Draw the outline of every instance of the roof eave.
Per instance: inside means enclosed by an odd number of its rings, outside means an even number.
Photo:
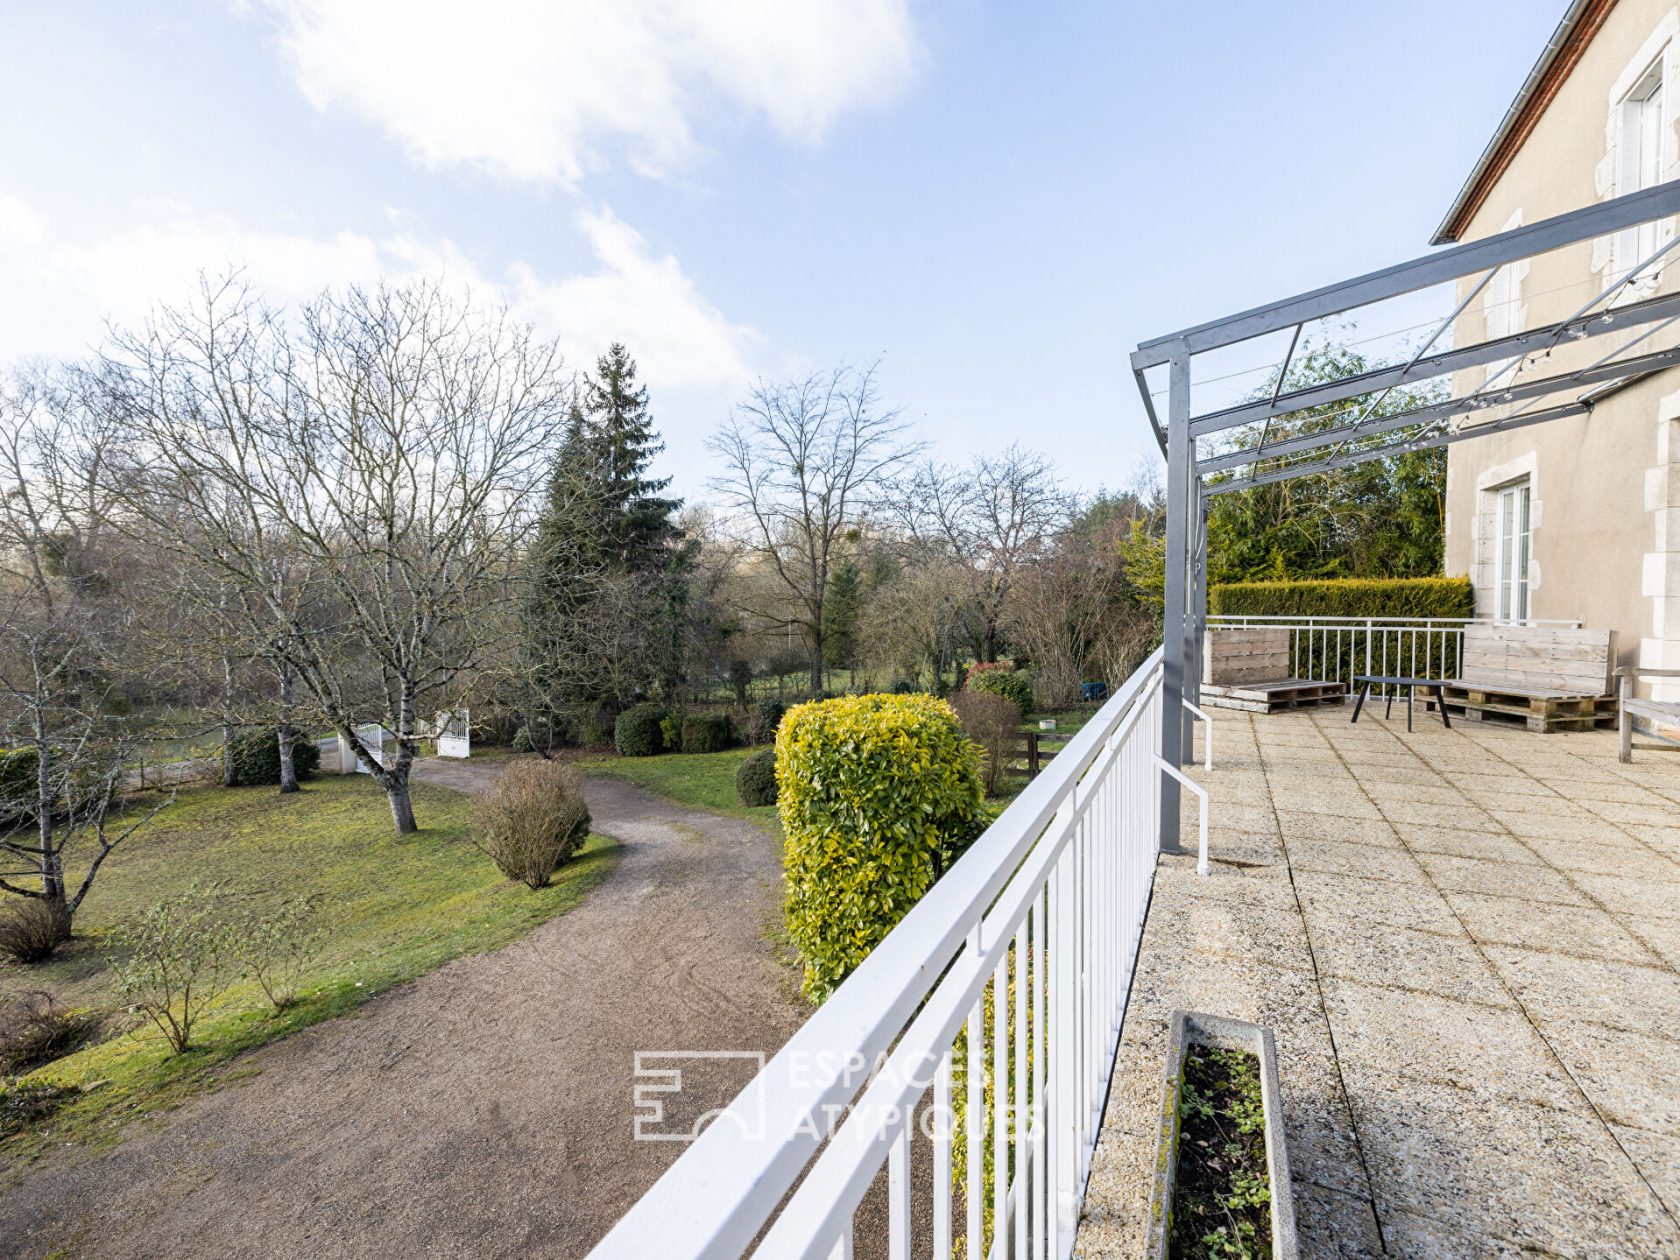
[[[1457,242],[1514,153],[1519,149],[1584,48],[1602,24],[1616,0],[1571,0],[1570,6],[1429,243],[1435,246]]]

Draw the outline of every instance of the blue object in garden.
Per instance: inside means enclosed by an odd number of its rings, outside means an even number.
[[[1093,702],[1105,700],[1108,695],[1108,685],[1104,682],[1086,682],[1081,684],[1081,700],[1085,702]]]

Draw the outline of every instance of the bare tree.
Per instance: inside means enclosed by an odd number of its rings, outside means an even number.
[[[322,294],[288,323],[234,281],[205,284],[192,307],[161,309],[142,332],[117,337],[106,364],[142,467],[125,507],[234,594],[228,608],[241,619],[250,653],[280,663],[386,791],[398,833],[417,829],[409,794],[409,770],[436,709],[454,705],[513,621],[492,608],[529,530],[533,508],[573,393],[556,347],[500,311],[480,312],[428,284]],[[395,737],[395,755],[382,759],[361,732],[373,722]]]
[[[115,558],[105,551],[113,502],[104,488],[106,470],[116,448],[115,434],[102,416],[84,409],[62,380],[36,371],[0,385],[0,614],[0,744],[23,756],[32,781],[28,789],[0,797],[0,891],[44,901],[67,931],[108,855],[168,802],[114,821],[114,811],[125,793],[139,726],[131,696],[118,695],[126,678],[146,672],[137,657],[152,640],[136,614],[145,601],[127,599],[118,587]]]
[[[959,654],[963,636],[963,616],[970,597],[968,575],[962,568],[934,551],[910,557],[897,574],[878,590],[866,609],[862,631],[871,657],[889,662],[901,677],[920,683],[928,680],[936,694],[946,690],[945,669],[951,669],[950,688],[954,690],[961,682]]]
[[[824,683],[824,607],[836,553],[886,479],[920,448],[904,440],[908,426],[898,410],[881,407],[874,367],[858,370],[842,367],[786,383],[759,382],[710,442],[727,470],[711,482],[727,509],[744,522],[752,549],[765,560],[787,604],[787,620],[801,628],[810,657],[812,691],[822,691]]]
[[[981,456],[965,469],[926,459],[897,480],[896,491],[890,498],[896,520],[919,547],[936,550],[966,576],[969,597],[962,612],[962,628],[976,661],[993,661],[1002,647],[1002,627],[1010,591],[1018,576],[1044,558],[1073,513],[1074,497],[1062,488],[1053,465],[1041,455],[1014,444],[997,456]]]

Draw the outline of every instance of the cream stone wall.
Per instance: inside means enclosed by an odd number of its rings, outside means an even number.
[[[1499,488],[1526,476],[1531,482],[1531,617],[1581,619],[1586,627],[1616,631],[1619,662],[1680,669],[1680,433],[1680,370],[1670,370],[1604,399],[1590,414],[1454,444],[1448,448],[1446,570],[1472,576],[1481,614],[1494,613],[1495,505]],[[1621,140],[1619,103],[1653,61],[1662,56],[1667,67],[1663,161],[1666,180],[1680,173],[1680,7],[1672,0],[1620,0],[1469,226],[1467,242],[1616,196],[1617,148]],[[1582,244],[1535,259],[1517,276],[1512,331],[1568,317],[1611,282],[1638,244],[1625,238]],[[1613,334],[1558,346],[1546,362],[1524,365],[1520,379],[1533,379],[1598,359],[1625,338]],[[1658,279],[1617,300],[1631,300],[1680,289],[1680,251],[1677,247]],[[1484,339],[1488,324],[1485,302],[1470,305],[1457,330],[1460,345]],[[1488,386],[1487,368],[1457,373],[1453,390],[1462,396]],[[1679,327],[1640,344],[1640,352],[1680,344]],[[1657,243],[1671,239],[1675,224],[1666,223]],[[1474,279],[1459,286],[1464,297]]]

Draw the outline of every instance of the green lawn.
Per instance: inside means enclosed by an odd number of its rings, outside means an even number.
[[[735,785],[735,775],[741,763],[767,746],[700,754],[669,753],[650,757],[609,757],[585,759],[576,763],[585,774],[622,779],[686,805],[736,817],[768,821],[775,819],[775,807],[746,807],[740,802]]]
[[[270,1014],[254,981],[230,989],[195,1033],[196,1049],[170,1057],[161,1036],[147,1024],[37,1070],[32,1077],[97,1087],[82,1094],[49,1120],[0,1143],[11,1160],[26,1159],[47,1143],[108,1139],[128,1118],[175,1102],[229,1075],[235,1055],[302,1027],[350,1011],[364,1000],[460,956],[496,948],[576,905],[610,870],[618,854],[613,844],[595,836],[549,887],[536,893],[505,880],[467,838],[470,798],[439,786],[414,784],[414,804],[423,831],[404,838],[393,834],[385,796],[364,776],[330,776],[307,782],[301,794],[282,797],[271,788],[192,789],[108,860],[75,922],[76,938],[54,961],[32,967],[0,966],[0,993],[45,987],[73,1007],[110,1008],[107,934],[151,904],[184,890],[196,878],[223,881],[231,893],[318,894],[327,934],[324,950],[300,986],[300,1001],[281,1015]]]

